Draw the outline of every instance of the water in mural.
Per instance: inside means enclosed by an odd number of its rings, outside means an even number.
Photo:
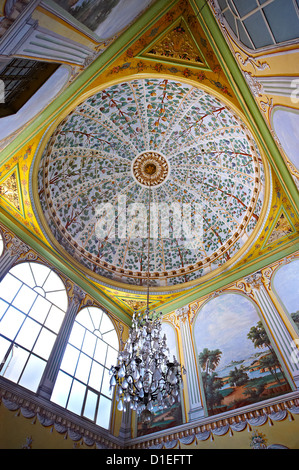
[[[257,313],[255,306],[243,296],[235,294],[225,294],[210,301],[199,312],[195,326],[195,337],[202,382],[208,414],[212,415],[244,406],[279,395],[290,392],[290,386],[264,326]]]

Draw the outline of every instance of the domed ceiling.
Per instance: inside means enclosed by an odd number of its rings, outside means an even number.
[[[55,244],[79,263],[91,277],[145,287],[148,274],[148,242],[149,202],[151,226],[150,230],[149,269],[151,286],[168,287],[192,281],[197,282],[205,275],[233,261],[241,248],[246,247],[259,219],[263,205],[264,183],[263,164],[257,147],[249,131],[232,109],[218,99],[200,88],[176,80],[153,78],[145,78],[112,85],[87,99],[73,110],[59,125],[48,141],[39,162],[38,192],[46,233]]]

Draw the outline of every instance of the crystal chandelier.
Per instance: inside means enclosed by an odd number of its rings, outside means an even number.
[[[144,313],[134,312],[129,337],[123,349],[119,354],[117,365],[110,368],[110,386],[116,389],[115,394],[118,403],[117,407],[119,411],[125,411],[127,405],[134,410],[144,423],[151,421],[154,406],[160,409],[168,408],[180,399],[180,388],[182,384],[182,374],[186,373],[185,369],[178,362],[173,355],[173,360],[169,360],[169,350],[166,343],[166,335],[162,336],[162,328],[161,313],[149,312],[149,258],[150,236],[150,187],[149,190],[149,209],[148,260],[147,307]]]

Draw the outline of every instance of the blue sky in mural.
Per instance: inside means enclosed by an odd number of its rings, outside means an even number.
[[[225,294],[217,297],[206,304],[199,313],[196,320],[194,332],[198,355],[205,347],[211,350],[218,349],[222,351],[221,361],[216,369],[216,373],[233,361],[243,360],[263,350],[254,348],[252,341],[246,337],[251,327],[256,325],[260,319],[254,306],[251,302],[242,295],[234,294]]]
[[[170,353],[169,355],[169,359],[172,359],[173,355],[175,356],[179,363],[179,358],[177,353],[176,340],[175,332],[173,328],[169,323],[163,322],[162,325],[162,336],[165,334],[167,338],[167,345],[169,349]]]
[[[275,290],[289,313],[295,313],[299,308],[299,280],[299,260],[295,260],[290,263],[280,268],[277,272],[274,278],[274,286]]]

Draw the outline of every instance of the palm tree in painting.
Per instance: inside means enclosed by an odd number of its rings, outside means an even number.
[[[216,371],[215,370],[220,361],[221,356],[222,352],[218,349],[210,351],[208,348],[204,348],[202,352],[199,355],[199,363],[202,370],[207,372],[208,374],[212,371]]]
[[[205,347],[199,355],[199,363],[202,370],[202,375],[203,385],[207,402],[207,406],[211,411],[217,405],[221,403],[223,397],[219,391],[223,385],[221,378],[219,378],[215,372],[214,372],[218,364],[219,364],[222,352],[218,349],[212,350],[212,351]]]

